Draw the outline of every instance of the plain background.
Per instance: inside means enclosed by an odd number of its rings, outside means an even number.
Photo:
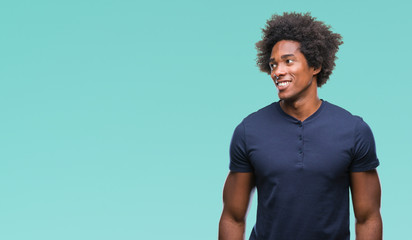
[[[88,0],[40,1],[18,0],[0,2],[0,238],[5,240],[126,239],[185,239],[208,240],[217,238],[218,223],[222,207],[221,195],[229,164],[228,147],[234,128],[245,116],[277,100],[276,90],[269,76],[259,71],[255,64],[256,52],[254,45],[259,40],[266,21],[272,14],[287,11],[307,12],[331,25],[333,30],[343,36],[344,43],[339,50],[335,70],[328,83],[320,89],[320,97],[363,117],[373,130],[381,165],[378,169],[382,185],[382,212],[385,239],[406,239],[410,234],[410,217],[412,213],[411,169],[412,165],[410,136],[412,132],[411,89],[411,2],[406,0],[378,1],[335,1],[327,0],[305,1],[217,1],[128,1],[110,0],[94,1]],[[248,218],[247,237],[254,223],[255,199]]]

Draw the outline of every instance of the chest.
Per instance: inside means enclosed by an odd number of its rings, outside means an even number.
[[[284,176],[296,176],[296,174],[302,174],[306,176],[310,176],[321,177],[325,179],[332,180],[346,176],[352,160],[351,153],[353,145],[353,133],[331,123],[315,124],[296,123],[281,127],[274,124],[248,134],[247,138],[248,140],[249,159],[254,167],[256,175],[262,180],[277,178]]]

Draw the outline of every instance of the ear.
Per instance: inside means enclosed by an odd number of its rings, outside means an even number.
[[[321,70],[321,67],[317,67],[319,68],[314,68],[313,73],[313,75],[317,75]]]

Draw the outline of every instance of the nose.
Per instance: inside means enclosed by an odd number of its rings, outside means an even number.
[[[282,77],[286,75],[286,72],[283,67],[279,66],[275,67],[277,68],[274,68],[270,74],[272,77],[272,79],[276,81],[277,80]]]
[[[286,75],[286,73],[285,68],[281,65],[283,64],[279,64],[276,68],[274,68],[271,74],[272,74],[272,78],[277,80],[278,79]]]

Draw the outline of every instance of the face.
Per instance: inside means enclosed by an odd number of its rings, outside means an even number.
[[[320,69],[314,69],[313,67],[309,67],[305,57],[300,50],[300,43],[295,41],[287,40],[283,40],[276,43],[272,49],[270,61],[271,72],[271,76],[275,83],[278,90],[279,99],[287,101],[296,101],[312,95],[317,93],[316,74],[319,73]]]

